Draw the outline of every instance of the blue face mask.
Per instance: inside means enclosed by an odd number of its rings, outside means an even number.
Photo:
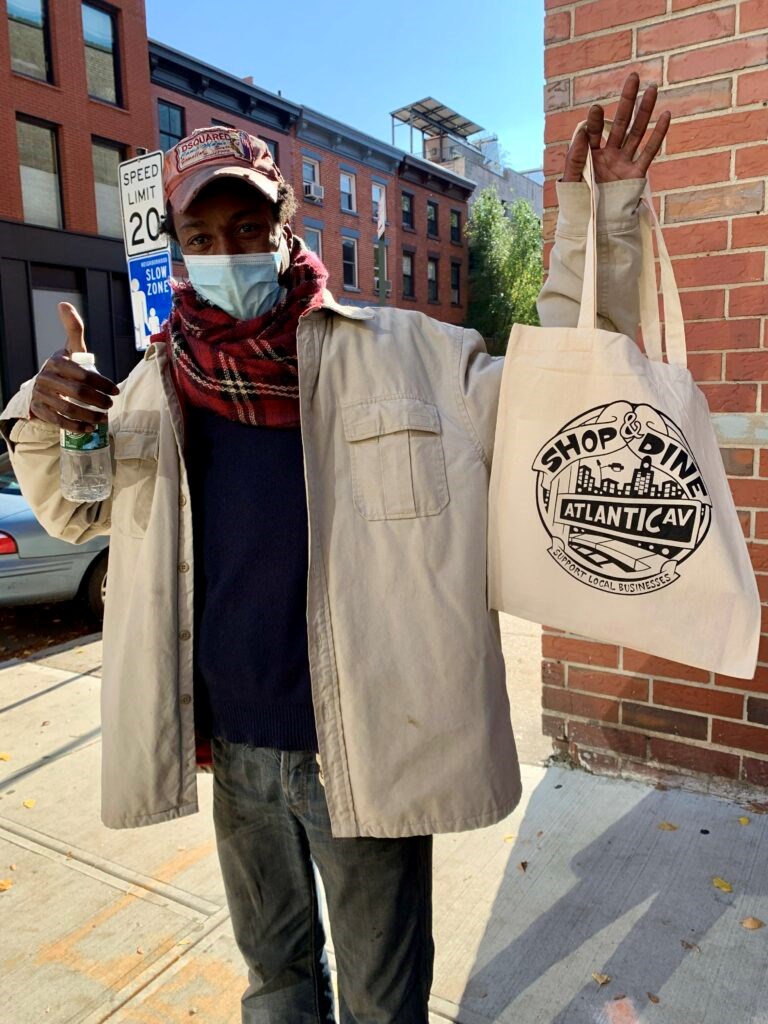
[[[285,291],[278,283],[281,261],[281,252],[207,256],[185,255],[184,259],[190,282],[199,295],[238,320],[248,320],[266,313],[281,299]]]

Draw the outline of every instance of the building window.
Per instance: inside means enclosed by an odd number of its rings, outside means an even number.
[[[159,141],[160,149],[167,151],[177,144],[184,137],[184,113],[183,108],[159,99],[158,104]]]
[[[344,237],[342,241],[343,285],[348,287],[357,288],[357,281],[358,277],[357,266],[357,243],[356,239]]]
[[[460,292],[461,268],[461,264],[457,263],[451,263],[451,303],[455,305],[459,305],[461,301]]]
[[[322,259],[322,231],[319,229],[306,227],[304,230],[304,240],[308,248]]]
[[[434,258],[429,258],[427,265],[428,291],[428,300],[434,302],[438,302],[438,260]]]
[[[413,201],[413,197],[410,193],[402,192],[402,227],[413,230],[415,226],[414,222]]]
[[[118,178],[118,166],[125,156],[122,147],[113,143],[94,140],[92,144],[92,154],[97,215],[97,230],[100,235],[112,237],[122,237],[122,222]]]
[[[61,327],[58,315],[58,302],[65,301],[72,303],[85,321],[85,314],[81,273],[73,269],[51,265],[30,263],[29,272],[32,297],[32,317],[35,339],[35,353],[38,367],[42,367],[45,361],[61,347]]]
[[[211,120],[211,124],[216,126],[225,128],[229,129],[233,129],[236,127],[234,125],[223,120],[217,117],[213,117]]]
[[[54,127],[18,118],[16,123],[23,205],[23,213],[25,222],[59,229],[63,227],[57,156],[56,131]]]
[[[304,184],[320,184],[320,166],[318,161],[305,156],[302,159],[302,179]]]
[[[429,237],[438,237],[438,203],[431,201],[427,201],[427,233]]]
[[[112,13],[83,2],[82,7],[82,19],[85,50],[88,90],[90,96],[116,105],[120,104],[120,98],[115,19]]]
[[[272,140],[267,139],[263,139],[264,142],[275,164],[279,164],[278,155],[278,147],[277,143]]]
[[[380,203],[384,205],[385,215],[386,213],[386,187],[373,181],[372,186],[372,219],[378,221]]]
[[[52,81],[48,32],[47,4],[46,0],[8,0],[8,12],[11,64],[12,71],[44,81]]]
[[[373,246],[374,270],[374,290],[377,295],[380,287],[379,274],[379,254],[383,251],[383,269],[385,283],[387,279],[387,247],[382,245],[377,241]]]
[[[457,210],[450,210],[450,239],[452,243],[461,243],[461,212]]]
[[[340,177],[341,205],[342,210],[348,212],[356,212],[355,175],[351,173],[341,172]]]
[[[414,261],[413,254],[409,253],[403,253],[403,295],[406,297],[415,297],[414,282],[414,270],[413,265]]]

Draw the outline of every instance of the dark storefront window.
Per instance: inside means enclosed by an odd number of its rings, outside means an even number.
[[[97,214],[97,229],[99,234],[111,237],[122,237],[122,220],[119,193],[118,172],[119,163],[124,159],[124,152],[122,147],[114,143],[94,140],[92,144],[92,153]]]
[[[63,226],[55,128],[46,124],[17,118],[17,137],[23,205],[23,213],[25,222],[59,229]]]
[[[82,7],[82,18],[88,88],[89,96],[117,105],[121,102],[119,83],[118,52],[116,27],[114,15],[108,11],[83,2]]]
[[[183,108],[159,99],[158,105],[159,139],[160,148],[165,152],[177,144],[184,137],[184,113]]]
[[[8,0],[8,15],[11,61],[11,69],[15,72],[44,81],[52,81],[48,30],[47,5],[46,0]]]

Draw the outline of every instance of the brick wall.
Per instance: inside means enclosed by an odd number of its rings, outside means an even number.
[[[597,100],[612,114],[627,71],[638,70],[642,86],[654,81],[661,87],[657,110],[671,109],[674,120],[663,151],[650,175],[682,295],[691,370],[708,399],[764,603],[768,604],[768,451],[760,448],[768,439],[768,287],[766,273],[768,138],[768,0],[713,3],[687,0],[546,0],[545,35],[545,254],[551,251],[556,215],[555,185],[573,129]],[[543,724],[556,749],[573,760],[600,771],[640,773],[657,777],[667,772],[711,775],[768,787],[768,616],[764,611],[760,663],[752,682],[727,678],[608,645],[546,631],[543,640]]]
[[[80,0],[60,0],[48,4],[53,83],[42,82],[11,72],[6,0],[0,0],[0,145],[6,170],[0,177],[0,219],[23,220],[16,131],[16,115],[20,114],[56,125],[64,225],[68,231],[97,233],[97,220],[91,149],[93,136],[124,145],[127,156],[134,155],[136,146],[151,147],[155,138],[149,94],[147,43],[144,0],[112,0],[111,9],[116,12],[122,99],[121,107],[88,97]]]

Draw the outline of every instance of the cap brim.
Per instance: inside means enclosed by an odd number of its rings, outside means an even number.
[[[202,167],[188,175],[167,198],[175,212],[183,213],[204,187],[213,180],[228,177],[246,181],[256,188],[272,202],[277,202],[278,183],[271,181],[252,168],[228,165]]]

